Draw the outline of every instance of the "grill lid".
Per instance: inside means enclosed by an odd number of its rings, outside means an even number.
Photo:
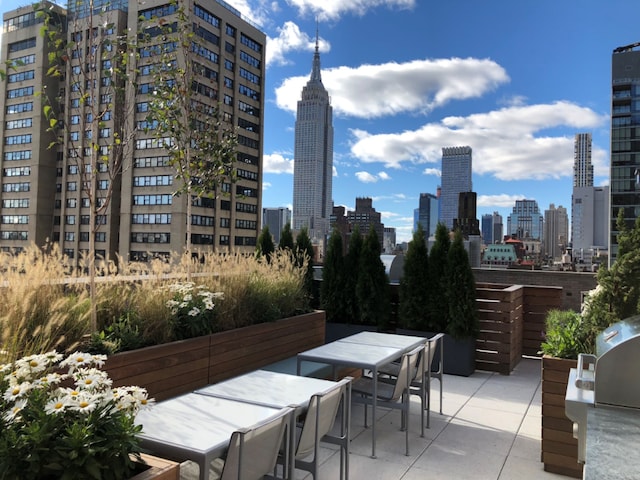
[[[619,322],[605,329],[596,339],[596,347],[597,357],[595,369],[595,403],[636,408],[640,408],[640,314]]]

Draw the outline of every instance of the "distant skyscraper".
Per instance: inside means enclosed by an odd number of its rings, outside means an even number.
[[[573,178],[573,186],[576,187],[593,186],[594,178],[594,170],[591,162],[592,146],[592,135],[589,133],[581,133],[575,135]]]
[[[434,235],[438,220],[438,206],[439,200],[435,195],[428,193],[420,193],[419,206],[417,210],[417,217],[414,223],[414,231],[417,230],[417,224],[419,223],[422,227],[426,238],[428,238],[432,235]]]
[[[610,199],[610,224],[609,264],[616,260],[618,249],[617,238],[618,232],[616,224],[618,213],[622,208],[625,221],[629,228],[633,227],[635,220],[640,214],[640,144],[637,140],[637,132],[640,126],[640,118],[637,114],[637,105],[640,101],[640,43],[615,48],[612,55],[612,101],[611,136]]]
[[[585,187],[574,187],[572,199],[573,203],[572,212],[572,244],[574,258],[581,259],[586,263],[590,263],[592,256],[608,250],[609,242],[609,203],[610,197],[609,186],[597,187],[587,186]]]
[[[384,225],[381,221],[381,213],[376,211],[372,204],[372,198],[362,197],[356,199],[355,211],[347,211],[347,221],[350,226],[351,231],[353,231],[353,227],[357,225],[360,233],[364,237],[368,234],[370,229],[373,228],[376,232],[380,245],[381,250],[383,249],[384,229]]]
[[[457,147],[446,147],[442,149],[441,187],[440,202],[440,222],[444,223],[448,229],[452,229],[454,220],[458,215],[458,208],[459,194],[463,192],[472,192],[472,149],[468,146],[459,146]]]
[[[549,209],[545,210],[544,219],[544,232],[543,245],[544,251],[551,259],[560,259],[568,243],[568,216],[566,208],[559,206],[556,208],[554,204],[550,204]]]
[[[310,79],[302,91],[302,96],[297,105],[297,113],[295,127],[294,166],[293,217],[293,230],[298,231],[304,227],[308,228],[310,237],[314,243],[321,243],[329,232],[329,224],[332,211],[333,139],[332,111],[329,95],[322,83],[318,40],[317,38]]]
[[[493,212],[493,214],[485,214],[482,216],[481,225],[482,240],[485,245],[496,243],[502,242],[503,222],[502,216],[497,212]]]
[[[262,227],[267,226],[274,240],[274,243],[279,244],[280,240],[280,235],[286,224],[291,222],[291,212],[289,208],[283,207],[278,208],[263,208],[262,223]]]
[[[507,223],[507,234],[522,240],[528,239],[533,240],[542,240],[544,219],[535,200],[516,200],[512,213],[508,216]]]
[[[580,226],[586,219],[582,219],[583,210],[580,204],[583,194],[577,195],[576,193],[578,189],[589,188],[593,188],[593,166],[591,163],[592,139],[591,134],[587,133],[582,133],[575,136],[573,176],[572,208],[571,209],[571,243],[574,244],[575,232],[579,230]]]

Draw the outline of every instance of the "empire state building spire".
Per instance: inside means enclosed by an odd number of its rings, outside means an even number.
[[[315,51],[313,59],[312,74],[311,72],[310,82],[322,83],[321,76],[320,58],[319,51],[319,41],[318,26],[316,26],[316,36]]]

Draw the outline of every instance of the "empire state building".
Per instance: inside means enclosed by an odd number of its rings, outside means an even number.
[[[318,42],[317,36],[311,76],[303,90],[301,99],[297,104],[297,114],[295,128],[294,167],[293,218],[293,230],[298,231],[304,227],[308,229],[309,236],[314,244],[322,244],[324,239],[329,232],[329,219],[332,212],[333,139],[332,109],[328,92],[322,83]]]

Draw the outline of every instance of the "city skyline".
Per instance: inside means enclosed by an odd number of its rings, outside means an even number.
[[[335,204],[354,209],[356,197],[371,197],[386,227],[396,227],[398,242],[409,241],[420,193],[437,193],[442,148],[468,144],[473,150],[473,186],[478,195],[478,217],[496,211],[506,219],[517,199],[534,199],[542,211],[552,204],[571,208],[574,138],[576,133],[592,133],[595,186],[608,184],[611,77],[611,54],[614,48],[640,41],[640,31],[635,23],[640,5],[630,0],[587,1],[578,5],[547,0],[527,5],[499,0],[485,4],[403,0],[351,1],[331,2],[312,0],[261,2],[257,0],[228,0],[229,4],[248,15],[268,35],[264,125],[264,183],[262,207],[292,207],[295,106],[310,75],[316,36],[318,31],[323,81],[331,97],[335,127],[333,197]],[[24,4],[15,0],[1,0],[0,7],[3,12]]]

